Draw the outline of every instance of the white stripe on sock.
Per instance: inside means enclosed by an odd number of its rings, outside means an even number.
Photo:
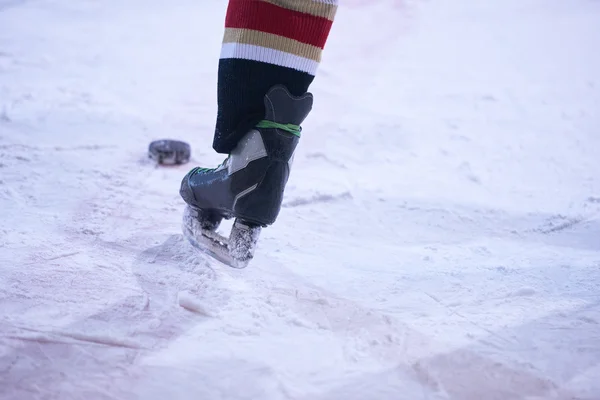
[[[234,58],[252,60],[281,66],[291,68],[305,72],[315,76],[319,63],[309,59],[285,52],[264,47],[239,43],[223,43],[220,57],[221,59]]]

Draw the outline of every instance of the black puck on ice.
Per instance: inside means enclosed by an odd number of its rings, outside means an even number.
[[[190,160],[191,152],[190,146],[186,142],[168,139],[164,139],[151,142],[149,146],[148,153],[149,157],[161,165],[174,165],[185,164]]]

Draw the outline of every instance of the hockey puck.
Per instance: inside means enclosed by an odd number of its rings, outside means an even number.
[[[186,142],[168,139],[164,139],[151,142],[148,149],[149,158],[154,160],[161,165],[178,165],[187,163],[190,159],[191,153],[191,148]]]

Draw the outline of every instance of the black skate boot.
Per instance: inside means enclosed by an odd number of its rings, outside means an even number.
[[[197,168],[190,171],[183,179],[179,193],[188,205],[184,214],[184,234],[193,245],[228,265],[237,268],[245,268],[252,258],[261,228],[274,224],[280,211],[285,187],[287,182],[293,157],[300,135],[300,125],[311,111],[313,100],[312,94],[308,93],[300,97],[295,97],[282,85],[273,87],[263,98],[266,111],[264,120],[246,134],[222,164],[213,169]],[[216,230],[223,218],[227,219],[236,218],[228,239],[218,234]]]

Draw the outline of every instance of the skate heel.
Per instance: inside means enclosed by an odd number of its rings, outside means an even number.
[[[272,160],[266,170],[262,180],[237,197],[234,203],[233,208],[234,215],[239,219],[257,225],[265,227],[273,224],[276,220],[280,212],[285,189],[290,171],[289,163],[281,160]]]

